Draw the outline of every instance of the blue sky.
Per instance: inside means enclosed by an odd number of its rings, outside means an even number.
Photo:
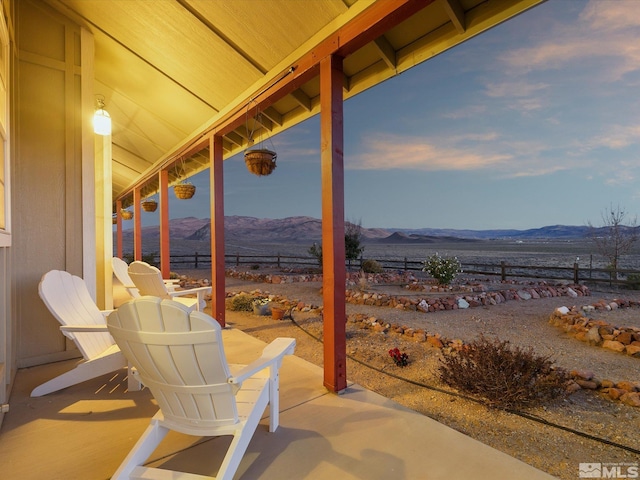
[[[551,0],[345,102],[345,218],[367,227],[489,229],[526,229],[558,224],[572,225],[601,224],[601,213],[611,205],[623,208],[631,221],[640,211],[640,94],[640,4],[638,0]],[[247,171],[241,154],[225,161],[225,214],[269,218],[304,216],[321,218],[319,120],[317,116],[271,139],[278,154],[277,169],[269,177],[256,177]],[[208,218],[208,171],[191,178],[198,191],[190,201],[176,201],[171,193],[170,216]],[[158,214],[143,213],[143,224],[153,224]]]

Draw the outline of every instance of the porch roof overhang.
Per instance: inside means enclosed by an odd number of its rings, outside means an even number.
[[[158,191],[158,170],[167,168],[170,185],[209,168],[208,137],[212,134],[222,136],[224,159],[248,148],[250,131],[254,130],[254,138],[267,131],[271,137],[320,112],[320,86],[317,72],[320,59],[332,54],[344,57],[344,100],[407,70],[545,0],[267,0],[259,2],[251,0],[131,0],[111,2],[100,0],[46,0],[48,4],[93,32],[95,40],[95,93],[103,96],[113,122],[112,147],[113,169],[112,197],[126,207],[133,202],[133,190],[140,187],[142,199]],[[262,113],[260,124],[254,120],[258,111]]]

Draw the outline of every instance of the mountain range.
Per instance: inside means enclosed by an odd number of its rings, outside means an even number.
[[[565,240],[574,239],[583,239],[591,231],[589,226],[581,226],[554,225],[534,229],[520,230],[483,230],[422,228],[414,229],[388,228],[361,228],[362,243],[429,243],[446,241],[469,242],[494,239],[519,241],[547,239]],[[225,242],[302,243],[319,242],[322,234],[322,223],[320,219],[304,216],[289,217],[281,219],[270,219],[241,216],[226,216],[225,221]],[[172,219],[170,223],[170,238],[199,241],[210,241],[210,219],[204,218],[187,217],[178,219]],[[142,229],[143,238],[151,240],[159,237],[159,226],[147,226]],[[133,230],[126,230],[122,233],[125,238],[133,234]]]

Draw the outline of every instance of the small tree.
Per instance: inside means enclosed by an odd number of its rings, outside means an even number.
[[[360,221],[357,223],[347,222],[345,225],[345,256],[347,260],[357,260],[364,250],[364,246],[361,246],[362,234],[362,229]]]
[[[357,223],[345,222],[345,234],[344,238],[345,242],[345,258],[350,261],[355,260],[361,255],[364,250],[364,246],[361,246],[362,232],[362,228],[360,222]],[[308,249],[308,253],[316,258],[320,266],[322,266],[322,261],[323,257],[322,250],[322,246],[315,243]]]
[[[317,245],[314,241],[314,244],[308,249],[308,253],[317,259],[318,263],[319,266],[322,267],[322,262],[323,258],[322,251],[322,245]]]
[[[599,254],[607,259],[610,267],[614,271],[618,270],[620,257],[629,252],[638,239],[637,217],[629,218],[629,224],[625,226],[624,222],[627,216],[627,212],[618,205],[615,209],[611,204],[609,208],[604,210],[601,215],[603,227],[597,228],[588,222],[589,229],[588,236],[593,243]]]

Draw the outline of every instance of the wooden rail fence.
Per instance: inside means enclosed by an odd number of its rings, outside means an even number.
[[[574,282],[605,283],[611,285],[620,285],[632,288],[640,288],[640,271],[636,270],[582,267],[577,263],[567,266],[524,265],[512,264],[505,261],[497,263],[462,263],[463,273],[499,277],[503,281],[513,277],[546,280],[561,280]],[[249,255],[236,253],[224,255],[227,267],[249,265],[258,269],[262,266],[273,266],[279,268],[302,268],[319,269],[318,260],[314,256],[268,255]],[[189,255],[171,255],[171,267],[177,269],[194,269],[211,267],[211,254],[201,254],[197,253]],[[411,259],[405,257],[400,259],[380,259],[376,260],[384,270],[407,271],[421,272],[423,267],[423,261]],[[346,267],[351,270],[361,269],[363,258],[353,261],[348,261]],[[160,261],[157,255],[149,255],[144,258],[152,263]]]

